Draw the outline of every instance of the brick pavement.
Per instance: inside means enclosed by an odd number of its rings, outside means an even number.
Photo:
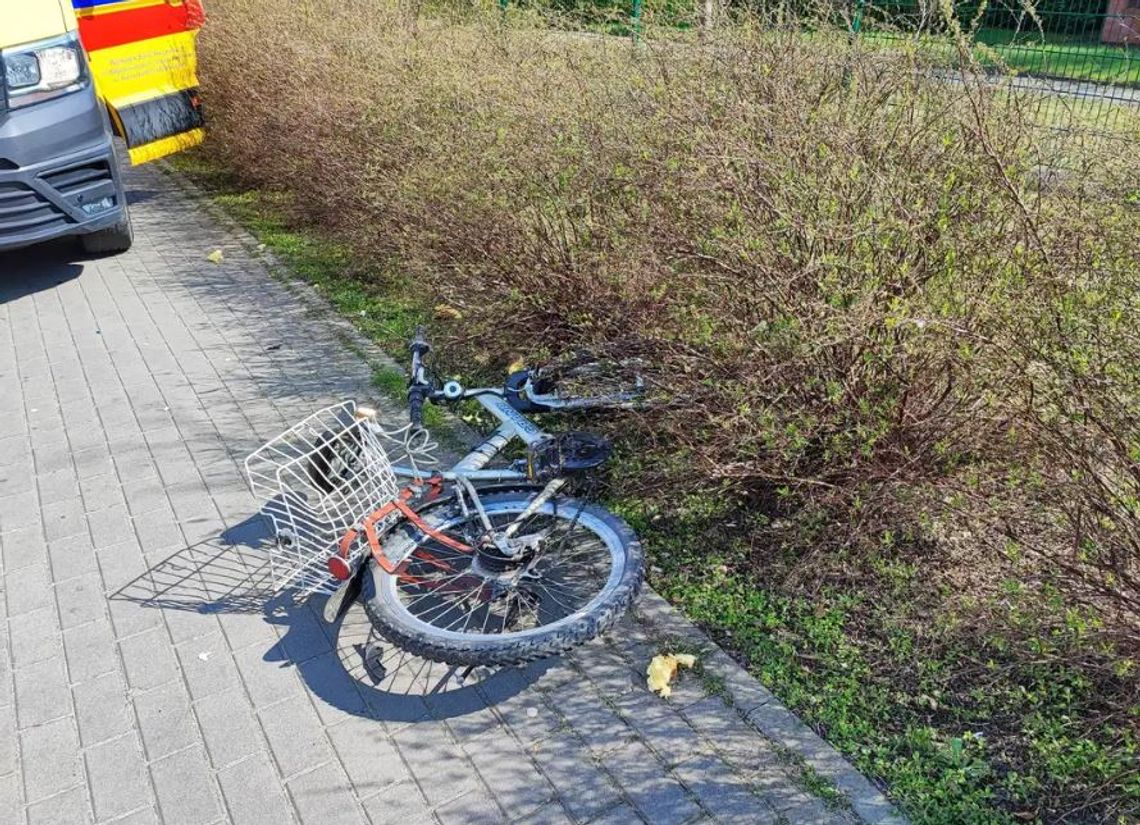
[[[319,606],[271,593],[265,537],[239,467],[246,453],[299,417],[330,401],[370,394],[373,354],[305,291],[273,277],[245,234],[215,213],[167,173],[151,168],[130,173],[138,240],[129,255],[90,261],[67,242],[0,256],[0,750],[0,823],[7,825],[282,823],[620,823],[900,821],[876,790],[653,593],[612,635],[560,660],[468,676],[406,656],[377,640],[358,607],[335,629],[319,621]],[[701,678],[686,674],[668,704],[646,692],[643,674],[648,658],[677,638],[699,647],[721,695],[708,696]],[[803,789],[801,760],[835,783],[847,799],[829,806]],[[217,247],[226,253],[221,265],[204,260]]]

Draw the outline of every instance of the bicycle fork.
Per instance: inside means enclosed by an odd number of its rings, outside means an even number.
[[[552,499],[566,483],[566,479],[558,478],[550,480],[539,493],[519,515],[501,532],[496,531],[481,502],[476,488],[466,476],[457,474],[457,499],[464,517],[470,517],[470,510],[465,499],[469,497],[479,517],[486,535],[492,540],[503,554],[509,557],[516,555],[519,548],[511,546],[509,540],[515,537],[524,524]]]

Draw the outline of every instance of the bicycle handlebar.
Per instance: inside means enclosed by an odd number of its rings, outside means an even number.
[[[431,383],[423,364],[424,357],[431,351],[431,347],[427,340],[425,329],[419,325],[410,346],[412,354],[411,374],[408,393],[409,407],[409,415],[412,425],[417,429],[423,429],[423,407],[424,401],[431,392]]]

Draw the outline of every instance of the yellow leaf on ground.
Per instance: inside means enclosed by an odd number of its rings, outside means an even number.
[[[205,259],[215,264],[219,264],[225,259],[221,249],[217,249],[207,255]]]
[[[440,304],[435,306],[434,311],[436,318],[445,319],[457,320],[462,318],[462,313],[456,308],[447,304]]]
[[[647,669],[648,685],[650,689],[657,693],[663,698],[668,698],[671,694],[670,683],[676,674],[678,666],[693,667],[696,662],[696,657],[691,654],[662,654],[653,657]]]

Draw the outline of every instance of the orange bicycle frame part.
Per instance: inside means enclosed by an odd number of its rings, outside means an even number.
[[[350,528],[341,539],[338,550],[339,556],[347,561],[352,545],[363,531],[373,558],[381,569],[391,575],[402,575],[408,566],[406,559],[394,564],[383,551],[376,525],[397,512],[424,534],[435,541],[459,552],[472,553],[474,549],[430,526],[408,503],[416,494],[411,487],[403,489],[398,498],[369,514],[359,528]],[[437,497],[442,488],[442,478],[433,478],[428,481],[431,489],[427,500]],[[429,554],[424,560],[437,566],[444,564]]]

